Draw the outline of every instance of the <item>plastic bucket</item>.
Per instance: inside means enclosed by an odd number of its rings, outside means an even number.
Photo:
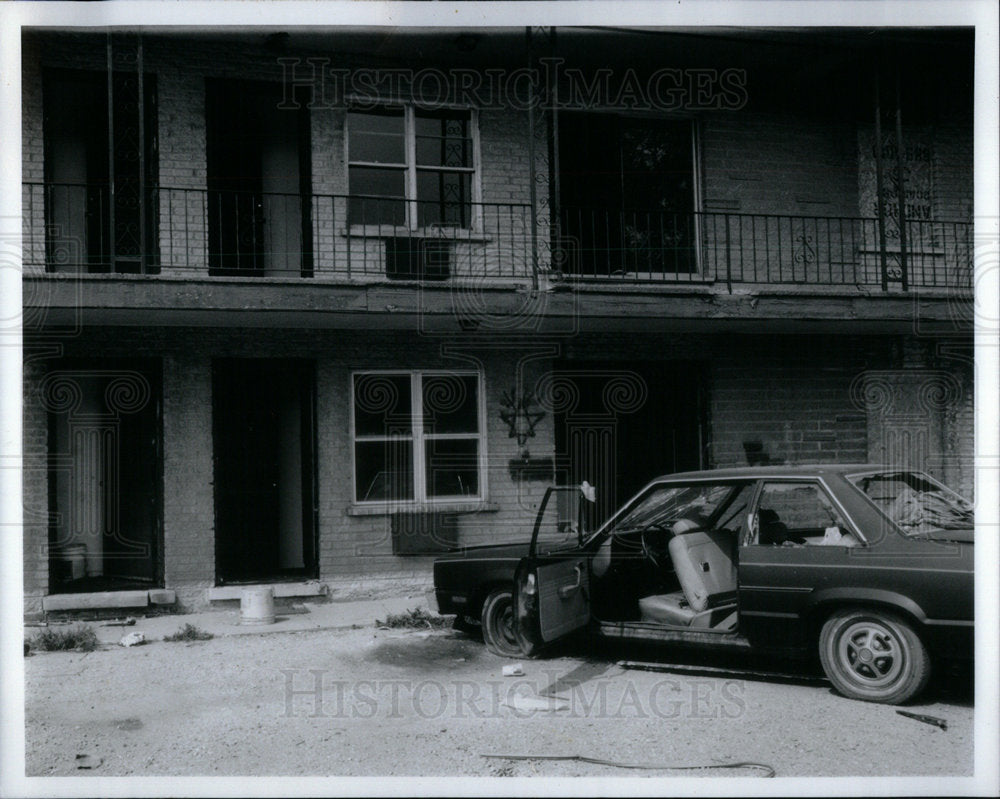
[[[240,625],[256,625],[271,624],[275,622],[273,587],[267,587],[262,588],[246,588],[241,591],[241,608]]]

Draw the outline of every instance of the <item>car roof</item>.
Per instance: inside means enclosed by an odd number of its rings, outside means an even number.
[[[806,477],[827,474],[850,474],[867,472],[896,471],[897,469],[882,464],[860,463],[819,463],[817,464],[798,464],[734,467],[676,473],[659,476],[655,481],[718,478],[742,478],[755,479],[764,477],[787,476]]]

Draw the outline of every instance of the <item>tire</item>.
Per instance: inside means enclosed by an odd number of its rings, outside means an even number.
[[[819,640],[819,653],[824,671],[837,690],[848,698],[888,704],[900,704],[919,694],[927,685],[931,672],[930,659],[926,648],[910,624],[892,613],[870,609],[856,608],[837,611],[823,625]]]
[[[490,651],[504,657],[520,657],[524,655],[514,633],[514,612],[511,589],[498,589],[489,594],[483,604],[481,615],[481,623],[484,642]]]

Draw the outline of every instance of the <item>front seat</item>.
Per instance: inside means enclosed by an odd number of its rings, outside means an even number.
[[[674,536],[667,545],[682,591],[669,594],[646,597],[639,600],[642,620],[682,626],[711,626],[717,614],[712,612],[716,608],[733,604],[736,598],[737,580],[736,566],[732,551],[734,541],[731,533],[720,531],[706,531],[702,530]]]

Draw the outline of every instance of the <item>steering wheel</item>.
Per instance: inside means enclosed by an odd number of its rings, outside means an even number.
[[[670,536],[670,528],[653,522],[642,531],[640,538],[643,553],[646,559],[659,571],[667,570],[671,563],[667,547]]]

